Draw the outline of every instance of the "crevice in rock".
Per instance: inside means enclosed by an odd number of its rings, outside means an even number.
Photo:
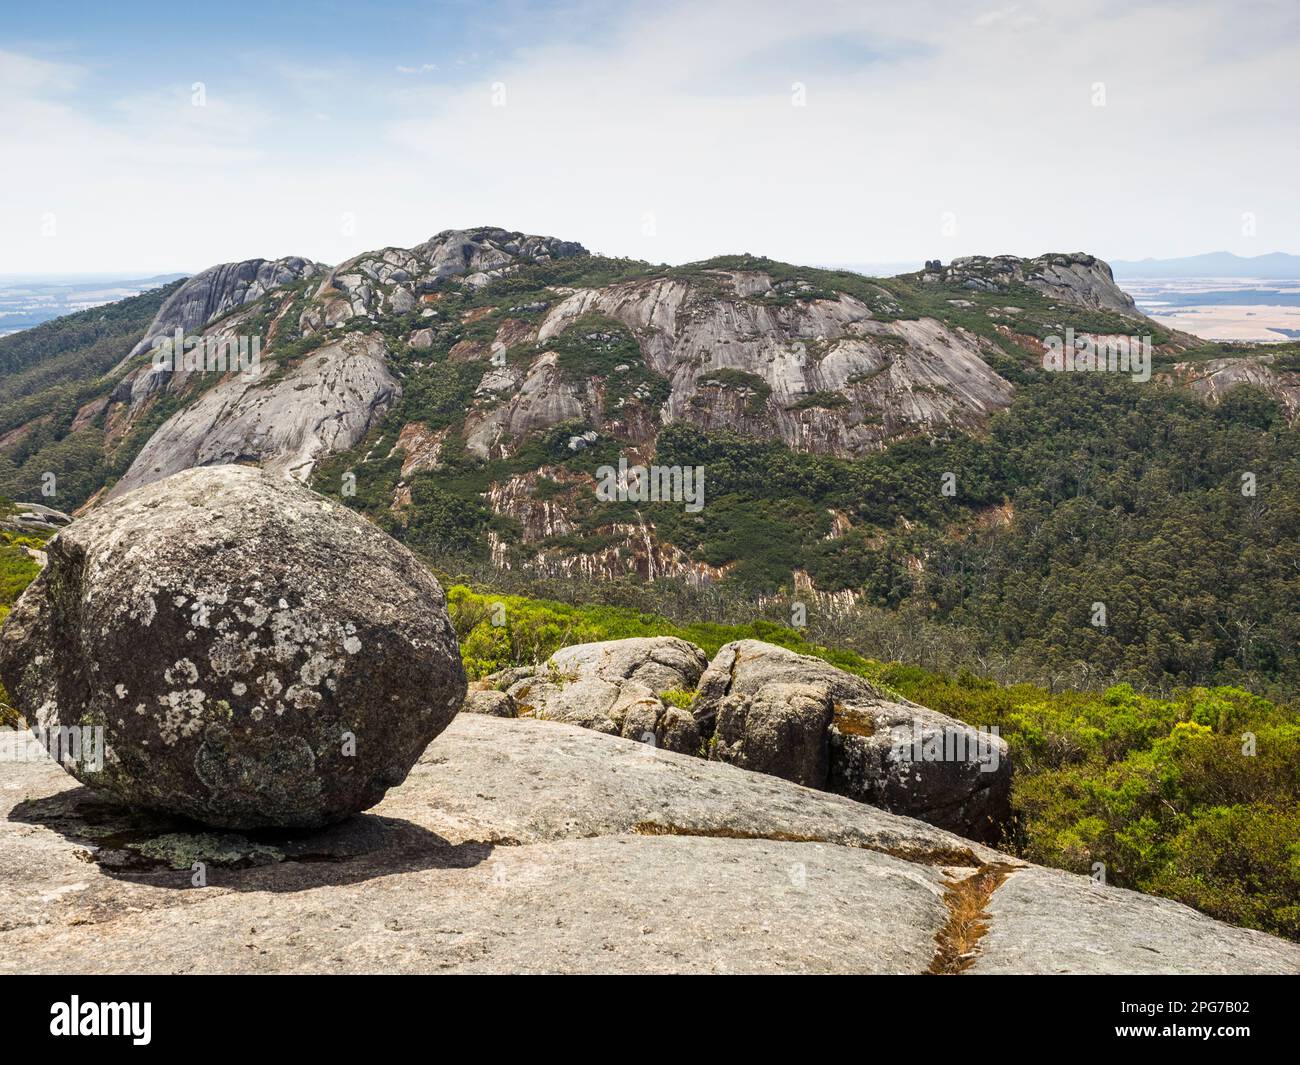
[[[957,847],[931,847],[874,845],[864,840],[855,840],[819,834],[808,834],[779,831],[747,831],[724,826],[713,827],[687,826],[646,821],[637,823],[632,830],[639,835],[662,835],[754,840],[765,840],[788,843],[816,843],[860,849],[882,854],[912,863],[933,866],[963,866],[982,870],[987,864],[970,849]]]
[[[949,918],[935,936],[936,952],[927,971],[931,975],[958,975],[973,964],[979,952],[978,943],[988,930],[991,919],[987,907],[995,891],[1017,867],[1009,864],[993,863],[980,868],[970,876],[951,881],[945,888],[943,900],[949,911]]]

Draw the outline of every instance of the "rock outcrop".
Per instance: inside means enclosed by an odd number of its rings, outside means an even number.
[[[505,689],[519,715],[568,723],[653,744],[674,751],[692,754],[699,752],[699,733],[692,714],[663,698],[662,692],[692,692],[708,661],[699,647],[674,637],[652,637],[591,643],[562,648],[530,676],[519,678],[517,670],[509,677],[494,678],[499,685],[511,681]]]
[[[1185,385],[1207,402],[1218,403],[1233,389],[1242,385],[1249,385],[1261,389],[1276,400],[1288,419],[1293,422],[1300,416],[1300,371],[1280,364],[1276,355],[1261,354],[1237,358],[1225,358],[1175,364],[1168,375],[1172,380]]]
[[[1116,285],[1109,265],[1096,257],[1083,253],[1050,253],[1029,259],[1006,255],[992,257],[971,256],[954,259],[945,272],[948,280],[975,291],[1002,292],[1013,284],[1022,284],[1055,300],[1084,309],[1112,311],[1139,317],[1134,299]]]
[[[458,279],[471,288],[478,288],[522,266],[587,254],[579,243],[482,226],[477,229],[443,231],[409,250],[391,247],[358,255],[328,271],[317,288],[315,304],[303,312],[301,322],[304,332],[309,334],[361,317],[373,318],[383,314],[408,314],[418,306],[421,297],[436,292],[445,280]],[[412,346],[428,346],[412,335]]]
[[[373,811],[314,833],[205,834],[164,819],[110,808],[47,761],[0,760],[0,971],[113,973],[504,972],[569,973],[1300,973],[1300,945],[1228,926],[1174,903],[1032,866],[917,821],[770,777],[557,723],[462,714]]]
[[[578,418],[598,425],[601,395],[558,374],[546,346],[581,317],[595,313],[619,322],[635,335],[649,370],[667,379],[669,392],[660,414],[665,421],[688,421],[707,430],[725,429],[781,442],[796,450],[852,456],[877,449],[883,441],[940,426],[973,426],[1009,404],[1013,388],[983,360],[989,349],[976,337],[931,318],[879,322],[864,300],[846,294],[790,301],[768,274],[748,271],[708,271],[700,279],[658,278],[574,291],[548,312],[536,330],[537,357],[515,382],[508,400],[468,426],[467,445],[479,455],[496,454],[520,433]],[[650,437],[657,431],[657,417],[645,427]]]
[[[350,334],[323,346],[280,375],[267,366],[260,375],[230,374],[159,427],[118,483],[109,492],[110,499],[190,467],[256,461],[268,472],[305,481],[320,457],[353,447],[401,394],[401,387],[388,370],[383,339],[373,334]],[[149,371],[144,379],[168,376],[168,371]]]
[[[61,511],[40,504],[16,502],[12,506],[12,513],[0,514],[0,528],[22,535],[35,533],[41,535],[48,535],[66,526],[72,519],[69,515]]]
[[[997,841],[1009,816],[1011,766],[1005,740],[902,698],[888,698],[864,679],[817,660],[762,641],[742,640],[721,647],[702,677],[692,709],[711,758],[846,795],[980,840]]]
[[[61,748],[69,773],[125,803],[181,814],[214,826],[316,826],[369,807],[402,779],[421,752],[458,712],[466,681],[440,586],[414,555],[354,513],[282,478],[237,465],[193,469],[147,486],[81,518],[48,543],[49,564],[18,601],[0,634],[0,676],[26,720],[57,741],[74,738],[77,751]]]
[[[177,328],[188,334],[200,330],[213,320],[240,307],[253,302],[275,289],[295,281],[320,275],[326,268],[320,264],[300,257],[287,257],[275,260],[255,259],[214,266],[189,278],[164,302],[144,336],[130,352],[129,358],[151,349],[160,337],[171,336]]]
[[[521,716],[568,723],[767,774],[912,816],[974,839],[998,842],[1009,817],[1011,765],[1005,740],[907,700],[885,696],[863,678],[838,669],[824,661],[753,639],[724,645],[710,663],[699,647],[674,637],[655,637],[576,645],[559,650],[540,667],[516,667],[480,680],[471,711],[498,716]]]

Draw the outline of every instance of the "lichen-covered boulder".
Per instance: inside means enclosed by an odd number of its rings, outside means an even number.
[[[693,712],[711,758],[835,792],[984,841],[997,842],[1010,815],[1011,764],[1005,742],[998,736],[904,699],[887,696],[862,677],[845,672],[824,661],[757,640],[741,640],[723,646],[700,679]]]
[[[363,518],[297,484],[246,466],[194,468],[138,489],[74,522],[48,544],[49,564],[16,604],[0,636],[0,677],[30,724],[50,736],[77,736],[81,757],[63,760],[74,777],[129,804],[170,811],[221,827],[317,826],[365,809],[404,779],[424,748],[456,716],[467,684],[440,585],[416,557]]]
[[[809,787],[825,788],[828,774],[827,730],[833,715],[832,701],[824,689],[813,685],[773,683],[751,694],[729,694],[718,703],[713,741],[709,746],[710,758],[754,771],[766,773]]]
[[[509,692],[521,715],[567,723],[652,744],[676,752],[694,754],[699,750],[699,732],[693,715],[670,702],[665,693],[692,693],[708,661],[702,649],[680,638],[664,636],[626,639],[575,645],[557,650],[544,665],[521,676],[519,671],[509,671]]]

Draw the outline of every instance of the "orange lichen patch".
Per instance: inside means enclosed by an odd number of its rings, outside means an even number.
[[[836,704],[833,711],[832,723],[841,734],[865,737],[873,736],[876,731],[874,719],[869,715],[857,709],[849,708]]]

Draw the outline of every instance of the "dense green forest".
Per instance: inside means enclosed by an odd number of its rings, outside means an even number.
[[[730,565],[729,580],[753,595],[791,595],[791,571],[804,569],[824,592],[854,589],[865,606],[908,610],[925,619],[950,623],[962,632],[973,656],[1012,655],[1021,675],[1045,681],[1059,671],[1076,683],[1124,681],[1159,690],[1186,683],[1242,683],[1260,690],[1293,691],[1300,676],[1300,438],[1268,395],[1241,386],[1215,407],[1182,390],[1099,375],[1044,376],[1022,385],[1010,409],[992,419],[985,434],[903,442],[857,460],[795,453],[779,445],[672,423],[661,432],[654,460],[663,465],[704,465],[707,505],[696,515],[670,504],[596,503],[584,490],[543,480],[538,492],[565,497],[575,521],[572,532],[535,546],[561,554],[596,550],[607,544],[609,524],[646,518],[661,538],[714,566]],[[354,452],[323,463],[313,483],[328,493],[348,470],[358,470],[356,496],[339,496],[430,557],[484,558],[489,527],[513,540],[511,519],[493,515],[480,496],[493,481],[543,465],[586,474],[618,460],[618,442],[608,439],[575,454],[565,441],[587,427],[574,423],[540,434],[502,461],[478,462],[450,435],[438,471],[411,478],[412,506],[402,515],[389,508],[402,456],[361,464]],[[364,448],[413,419],[437,427],[455,424],[477,375],[458,375],[463,364],[449,363],[443,389],[409,395]],[[832,510],[849,518],[853,528],[831,540]]]
[[[0,339],[0,441],[13,434],[6,446],[0,447],[0,493],[13,498],[42,501],[69,512],[83,502],[109,479],[120,475],[145,441],[138,436],[110,460],[105,453],[103,416],[73,428],[79,410],[90,401],[107,395],[122,373],[111,372],[139,340],[163,302],[182,282],[178,281],[134,297],[61,317]],[[41,496],[42,478],[47,471],[57,474],[57,495],[51,499]],[[150,423],[154,429],[161,421],[155,417]]]

